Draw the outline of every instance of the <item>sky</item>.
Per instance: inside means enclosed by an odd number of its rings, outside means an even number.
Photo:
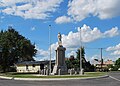
[[[85,58],[90,61],[93,61],[94,58],[100,59],[100,48],[103,48],[103,59],[106,60],[108,59],[115,60],[120,57],[120,7],[119,2],[120,4],[120,0],[0,0],[0,30],[7,30],[9,25],[10,26],[11,26],[22,35],[26,37],[27,39],[31,40],[32,43],[35,43],[36,49],[38,50],[35,59],[38,60],[49,60],[49,50],[51,45],[52,60],[53,59],[55,59],[55,51],[58,45],[57,40],[58,42],[57,36],[59,32],[61,33],[62,37],[62,43],[63,45],[66,49],[66,55],[67,59],[71,55],[72,55],[76,56],[76,52],[79,47],[84,46],[85,50]],[[49,30],[50,32],[50,39],[49,36]],[[80,38],[80,32],[81,34],[81,40]],[[49,40],[51,40],[51,43],[49,43]],[[80,44],[80,40],[82,43],[82,45]],[[51,27],[48,26],[51,25]]]

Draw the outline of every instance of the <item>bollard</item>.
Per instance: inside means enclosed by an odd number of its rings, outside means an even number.
[[[80,75],[84,75],[84,69],[82,69],[81,68]]]
[[[44,69],[44,75],[46,75],[46,69]]]
[[[46,69],[46,75],[49,75],[49,71],[50,70]]]
[[[58,70],[58,75],[61,75],[61,69]]]
[[[70,69],[70,75],[72,75],[72,69]]]
[[[77,71],[75,71],[75,75],[77,75]]]
[[[44,74],[44,70],[42,68],[41,73],[43,76]]]

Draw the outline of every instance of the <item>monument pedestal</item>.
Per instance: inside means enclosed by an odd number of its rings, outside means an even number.
[[[52,75],[63,75],[67,73],[67,67],[65,63],[65,52],[66,48],[65,48],[61,45],[60,44],[57,48],[56,53],[56,61],[55,65],[53,69]]]

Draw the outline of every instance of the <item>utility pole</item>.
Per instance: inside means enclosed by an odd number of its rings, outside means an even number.
[[[50,59],[49,63],[49,67],[50,71],[49,69],[49,75],[51,75],[51,25],[49,25],[49,47],[50,45],[49,53]]]
[[[101,52],[101,72],[102,70],[103,60],[102,56],[102,52],[103,48],[100,48]]]
[[[80,30],[80,75],[83,75],[82,62],[82,41],[81,38],[82,40],[81,33],[81,27]]]

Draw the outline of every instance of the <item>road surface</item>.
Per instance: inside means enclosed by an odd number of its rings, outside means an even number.
[[[63,80],[57,81],[59,80],[55,81],[29,81],[15,80],[10,80],[0,79],[0,86],[120,86],[120,72],[112,72],[114,73],[109,73],[109,75],[110,77],[103,78],[93,79],[87,79],[83,80],[79,79],[75,80]]]

